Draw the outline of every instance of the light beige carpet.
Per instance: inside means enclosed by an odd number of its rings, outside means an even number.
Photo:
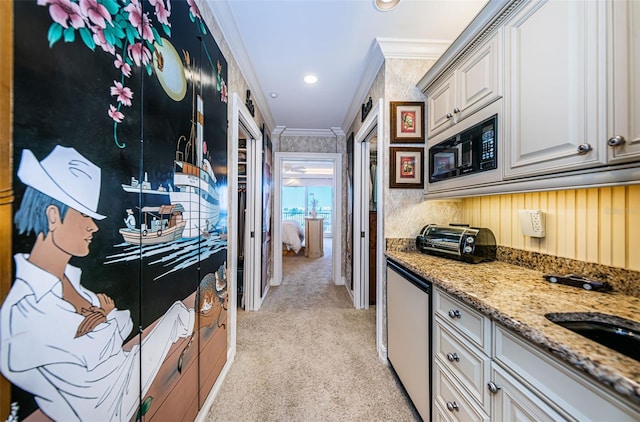
[[[375,344],[375,307],[368,310],[355,310],[344,286],[335,286],[331,280],[331,258],[325,243],[325,257],[313,260],[300,256],[283,258],[283,283],[277,287],[271,287],[260,310],[256,312],[238,311],[237,352],[235,360],[208,416],[209,421],[411,421],[419,419],[388,367],[378,359]]]

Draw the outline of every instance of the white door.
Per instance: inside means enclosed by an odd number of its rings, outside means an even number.
[[[262,138],[256,139],[247,139],[247,182],[246,187],[247,203],[245,218],[246,223],[244,245],[245,249],[244,253],[245,261],[243,287],[244,292],[243,297],[246,311],[254,311],[260,308],[262,301],[262,253],[261,249],[262,215]]]
[[[353,261],[353,301],[356,309],[367,309],[369,305],[369,222],[368,218],[371,189],[371,181],[369,169],[370,143],[370,133],[359,142],[357,138],[354,148],[354,185],[355,191],[354,200]],[[370,130],[375,132],[375,127]]]
[[[382,100],[380,98],[354,137],[354,202],[353,211],[354,215],[353,232],[353,274],[352,291],[354,306],[358,309],[367,309],[369,304],[369,205],[371,196],[375,186],[377,219],[377,233],[372,233],[376,238],[377,249],[376,254],[377,278],[376,282],[377,298],[376,308],[378,345],[380,346],[382,337],[383,309],[384,292],[382,287],[384,260],[383,217],[384,213],[383,202],[383,165],[384,161],[383,134]],[[371,183],[370,164],[370,144],[373,139],[378,143],[377,154],[378,171],[375,176],[375,183]]]

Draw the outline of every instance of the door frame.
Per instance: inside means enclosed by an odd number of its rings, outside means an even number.
[[[353,292],[354,306],[358,309],[368,309],[369,293],[368,282],[369,278],[368,231],[369,186],[370,180],[369,167],[369,145],[366,145],[374,133],[377,138],[376,207],[376,219],[377,223],[376,240],[376,341],[378,353],[381,359],[386,358],[386,350],[384,350],[383,332],[386,297],[383,289],[385,261],[384,252],[385,248],[384,229],[384,175],[386,158],[384,136],[385,130],[383,100],[379,99],[354,137],[354,199],[353,261]],[[360,235],[364,231],[364,238]]]
[[[235,196],[238,191],[238,148],[241,131],[247,135],[247,154],[250,145],[262,150],[262,136],[258,126],[238,94],[234,92],[230,96],[230,102],[232,111],[230,124],[231,128],[231,146],[228,159],[230,166],[228,173],[229,177],[229,202],[228,226],[233,228],[228,234],[229,264],[229,302],[230,349],[235,350],[236,345],[237,311],[237,289],[239,280],[237,276],[238,264],[237,260],[238,254],[239,227],[238,220],[238,201]],[[245,268],[243,274],[251,274],[253,281],[259,285],[251,290],[252,294],[248,295],[245,288],[243,295],[248,298],[251,306],[260,306],[261,247],[255,236],[252,243],[259,245],[252,245],[253,254],[245,254]],[[262,173],[260,156],[250,165],[247,156],[247,184],[252,183],[256,186],[256,177],[262,187]],[[253,225],[261,228],[262,209],[257,212],[254,208],[253,213],[257,215],[252,218]],[[247,210],[249,210],[249,198],[247,198]],[[245,248],[251,244],[245,241]],[[246,310],[252,309],[245,305]],[[260,221],[256,225],[256,218]],[[248,225],[249,218],[245,219]]]
[[[333,283],[337,285],[343,285],[344,281],[341,274],[342,262],[342,246],[341,242],[342,224],[342,154],[337,153],[278,152],[274,153],[274,178],[275,182],[273,191],[274,207],[274,224],[273,249],[274,274],[270,285],[279,286],[282,281],[282,177],[282,169],[284,162],[289,160],[302,161],[313,161],[332,162],[333,171],[332,196],[332,269]]]

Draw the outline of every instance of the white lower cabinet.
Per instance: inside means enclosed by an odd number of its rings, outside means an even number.
[[[458,380],[438,363],[434,367],[434,409],[437,416],[433,416],[435,420],[456,421],[489,421],[490,419],[484,409],[477,404],[471,396],[467,393]]]
[[[598,385],[596,381],[589,378],[503,327],[494,323],[494,344],[493,363],[520,380],[523,385],[522,392],[528,397],[541,400],[564,416],[565,420],[588,421],[638,421],[640,409],[633,407]],[[500,390],[493,397],[501,395]],[[501,387],[499,383],[494,381],[497,387]]]
[[[491,409],[492,421],[499,422],[520,422],[529,421],[534,422],[557,421],[566,419],[546,403],[530,392],[526,387],[498,365],[493,363],[491,373],[491,380],[490,388],[495,392],[492,398]]]
[[[434,420],[453,421],[489,421],[490,396],[486,387],[489,380],[490,360],[490,335],[491,325],[489,319],[451,296],[438,289],[434,289],[434,325],[433,354],[434,358],[433,381],[433,416]]]
[[[639,408],[626,402],[600,386],[593,380],[497,323],[464,304],[452,296],[436,288],[434,292],[433,385],[433,398],[432,417],[434,421],[563,421],[637,421],[640,414]]]

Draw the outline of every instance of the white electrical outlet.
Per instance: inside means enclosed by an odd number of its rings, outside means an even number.
[[[540,238],[545,237],[545,214],[540,210],[520,210],[519,215],[522,233],[527,236]]]

